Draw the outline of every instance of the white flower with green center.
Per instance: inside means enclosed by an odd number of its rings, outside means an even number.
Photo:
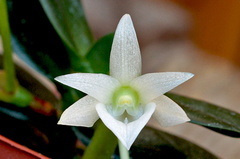
[[[174,72],[152,73],[141,75],[141,58],[139,46],[133,24],[129,15],[125,14],[121,19],[117,27],[113,41],[110,59],[110,75],[87,73],[76,73],[57,77],[56,80],[64,84],[79,90],[87,94],[87,95],[79,100],[64,111],[58,124],[66,125],[90,127],[100,118],[103,122],[118,138],[128,150],[131,146],[140,132],[152,116],[156,119],[161,126],[171,126],[189,121],[189,119],[181,107],[163,94],[191,78],[194,74],[182,72]]]

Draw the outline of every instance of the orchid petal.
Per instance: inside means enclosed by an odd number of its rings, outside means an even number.
[[[190,121],[183,109],[177,104],[169,98],[166,96],[163,95],[152,101],[156,104],[156,109],[153,115],[153,117],[157,120],[160,125],[161,126],[165,127],[172,126]]]
[[[106,106],[100,103],[96,105],[96,110],[99,116],[105,125],[115,134],[125,147],[129,150],[131,146],[137,137],[140,132],[149,120],[151,117],[155,109],[156,105],[153,103],[149,103],[145,108],[144,113],[141,117],[136,120],[129,123],[128,124],[127,117],[124,122],[122,122],[116,119],[112,116],[109,113],[106,108]]]
[[[143,75],[133,80],[130,85],[138,91],[140,95],[140,97],[143,101],[143,102],[147,103],[156,98],[159,96],[160,96],[179,85],[186,81],[192,77],[193,77],[193,74],[184,72],[165,72],[161,73],[151,73]]]
[[[78,126],[91,127],[99,118],[99,117],[96,111],[95,107],[98,102],[97,100],[92,97],[88,96],[85,96],[73,104],[65,110],[61,116],[60,120],[59,120],[58,124],[65,125]]]
[[[62,83],[71,87],[79,90],[95,98],[101,102],[104,103],[108,103],[111,101],[111,97],[114,90],[118,87],[119,87],[120,83],[115,79],[110,76],[102,74],[82,73],[73,73],[75,74],[71,74],[60,76],[54,79]]]
[[[130,15],[126,14],[121,19],[118,25],[115,33],[113,42],[112,47],[110,59],[110,75],[117,79],[123,84],[125,84],[133,79],[137,77],[141,74],[141,59],[140,50],[137,38],[133,24]]]

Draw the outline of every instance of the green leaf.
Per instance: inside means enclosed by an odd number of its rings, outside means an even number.
[[[17,87],[14,93],[6,94],[8,92],[4,92],[3,89],[0,89],[0,98],[4,98],[3,101],[18,105],[24,107],[24,106],[28,106],[33,100],[33,96],[36,96],[41,99],[47,101],[51,102],[55,106],[59,105],[60,99],[60,95],[58,91],[56,89],[53,83],[44,76],[35,71],[26,65],[25,65],[23,61],[16,56],[15,55],[15,59],[14,63],[15,65],[18,82],[16,82]],[[0,88],[4,88],[2,87],[6,84],[4,76],[5,76],[5,72],[1,71],[0,72]],[[2,64],[2,60],[3,58],[1,54],[0,55],[0,65]]]
[[[12,36],[11,36],[13,51],[26,63],[31,67],[37,71],[51,79],[55,77],[60,75],[69,73],[71,68],[68,53],[62,41],[50,22],[45,13],[39,1],[11,1],[9,7],[9,17]]]
[[[135,159],[140,158],[149,158],[153,159],[157,158],[166,159],[174,158],[179,159],[215,159],[219,158],[213,155],[213,154],[194,144],[188,141],[178,137],[159,130],[153,128],[147,127],[145,127],[141,132],[130,150],[131,157]]]
[[[109,61],[111,48],[114,34],[110,34],[103,37],[95,43],[88,53],[86,57],[86,58],[89,62],[91,66],[91,67],[95,73],[101,73],[108,74],[109,72]]]
[[[67,46],[80,57],[81,57],[85,56],[88,50],[91,46],[93,41],[93,38],[85,18],[83,9],[80,1],[78,0],[40,0],[41,3],[43,8],[49,19],[60,36]]]
[[[230,110],[202,101],[186,97],[170,93],[167,93],[166,95],[181,106],[186,112],[191,121],[189,122],[200,125],[220,133],[226,135],[233,137],[240,137],[240,114]]]
[[[13,34],[12,41],[14,52],[26,63],[35,70],[43,75],[47,78],[53,79],[54,77],[72,72],[73,71],[83,72],[84,71],[75,69],[76,67],[81,68],[82,64],[76,54],[67,52],[66,48],[60,38],[57,34],[49,20],[43,10],[41,5],[39,1],[24,2],[14,1],[9,10],[11,26],[13,27],[11,29]],[[29,91],[34,93],[37,96],[44,100],[49,101],[54,104],[60,102],[55,100],[54,94],[48,94],[47,88],[52,88],[48,87],[42,88],[43,83],[40,82],[39,79],[31,78],[20,70],[17,70],[16,72],[21,85],[28,89]],[[69,87],[66,87],[54,81],[62,95],[64,109],[65,108],[70,105],[82,96],[81,92],[80,92]],[[20,22],[23,18],[26,23]],[[1,55],[0,57],[0,65],[1,63]],[[70,61],[74,58],[74,62]],[[33,14],[28,14],[31,12]],[[28,7],[33,6],[35,7]]]
[[[4,86],[5,86],[7,82],[5,76],[6,78],[6,72],[2,70],[0,72],[0,101],[2,101],[14,104],[20,107],[25,107],[29,106],[29,104],[33,101],[33,97],[31,93],[24,88],[19,85],[17,81],[14,81],[16,86],[16,87],[13,92],[9,92],[5,90],[4,91]]]

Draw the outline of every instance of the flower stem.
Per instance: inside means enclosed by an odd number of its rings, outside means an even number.
[[[130,159],[128,150],[126,148],[121,142],[119,139],[118,142],[120,157],[122,159]]]
[[[110,159],[114,152],[116,148],[117,144],[117,139],[115,135],[101,122],[95,131],[94,136],[93,136],[90,144],[85,151],[84,155],[82,159]]]
[[[6,81],[5,90],[8,92],[14,92],[16,88],[15,78],[16,80],[15,74],[15,70],[13,61],[12,56],[12,51],[10,37],[10,30],[9,26],[7,9],[6,0],[0,0],[0,13],[1,17],[0,22],[0,33],[2,37],[4,51],[3,58],[3,67],[5,71],[6,75]]]

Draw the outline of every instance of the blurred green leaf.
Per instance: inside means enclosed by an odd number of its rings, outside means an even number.
[[[43,76],[26,65],[17,57],[19,56],[15,56],[14,65],[15,65],[17,78],[18,79],[17,86],[18,86],[14,94],[5,95],[5,102],[10,102],[10,103],[22,106],[22,107],[27,106],[33,101],[33,96],[36,96],[41,99],[50,102],[55,106],[58,106],[60,101],[60,95],[53,83],[44,76]],[[4,79],[5,73],[1,71],[0,71],[0,89],[5,83]],[[0,55],[0,65],[2,64],[2,60],[3,58],[1,54]],[[3,92],[0,91],[0,98],[3,97]]]
[[[235,112],[209,103],[194,99],[174,94],[170,93],[167,93],[166,95],[181,106],[186,112],[188,116],[191,120],[191,123],[197,124],[205,127],[220,133],[226,135],[233,137],[240,137],[240,114],[239,114]]]
[[[26,63],[32,68],[39,73],[52,80],[57,76],[69,73],[72,71],[78,71],[72,67],[72,63],[69,59],[73,59],[76,61],[76,65],[82,65],[79,61],[79,57],[70,57],[70,55],[74,55],[68,53],[61,39],[60,39],[46,15],[39,1],[24,1],[8,0],[10,5],[9,6],[9,16],[11,25],[12,35],[12,45],[15,53]],[[54,108],[59,108],[59,99],[56,98],[57,91],[48,90],[53,87],[46,86],[43,79],[35,76],[36,72],[34,73],[30,73],[18,66],[16,66],[17,70],[16,74],[20,84],[31,92],[38,97],[44,100],[51,102],[56,107]],[[79,91],[73,89],[59,84],[60,83],[55,83],[62,95],[63,103],[64,107],[68,106],[81,97]],[[0,55],[0,66],[2,60]]]
[[[5,86],[7,82],[6,81],[6,72],[2,70],[0,72],[0,100],[6,102],[17,105],[17,106],[21,107],[25,107],[29,106],[29,104],[33,101],[33,97],[31,93],[21,86],[20,85],[19,86],[17,81],[14,81],[16,86],[16,87],[13,92],[9,92],[4,89],[4,85]]]
[[[114,34],[110,34],[103,37],[96,42],[90,50],[87,55],[86,58],[89,62],[91,66],[91,67],[95,73],[101,73],[108,74],[109,72],[109,61],[111,48]]]
[[[219,158],[213,155],[213,154],[194,144],[188,141],[178,137],[159,130],[153,128],[147,127],[145,127],[141,132],[130,150],[131,157],[134,159],[143,158],[149,158],[154,159],[158,158],[165,159],[216,159]]]
[[[14,52],[26,63],[35,70],[46,76],[51,79],[55,77],[60,75],[69,73],[71,68],[67,50],[62,41],[50,22],[41,5],[39,1],[26,1],[8,0],[9,14],[9,18],[12,35],[11,40]]]
[[[93,42],[93,38],[85,18],[83,9],[80,0],[61,0],[63,1],[55,0],[40,0],[41,3],[49,19],[58,33],[62,39],[66,44],[73,52],[77,53],[79,57],[84,57],[91,46]]]
[[[21,107],[26,107],[30,105],[30,104],[33,100],[33,96],[29,91],[24,88],[20,86],[19,85],[16,89],[15,94],[14,94],[10,103],[14,104]]]
[[[20,86],[17,86],[15,92],[10,94],[8,92],[0,91],[0,100],[8,103],[14,104],[19,107],[28,107],[33,100],[33,97],[31,93],[30,93],[24,88]],[[1,87],[0,89],[2,90]]]

